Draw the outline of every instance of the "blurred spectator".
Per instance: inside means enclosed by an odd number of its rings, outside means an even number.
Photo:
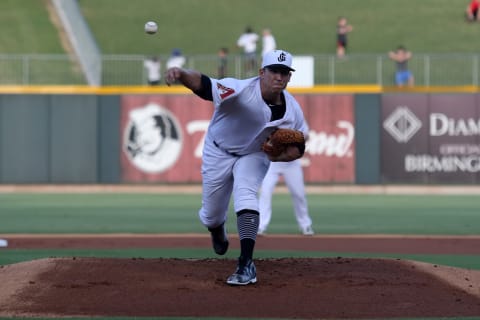
[[[262,58],[267,52],[276,50],[276,41],[273,35],[272,34],[270,29],[266,28],[267,29],[263,29],[262,34]]]
[[[342,59],[345,55],[347,46],[347,34],[353,30],[353,26],[349,25],[347,19],[344,17],[339,17],[337,23],[337,28],[336,32],[337,36],[337,57]]]
[[[478,21],[478,13],[480,6],[480,0],[471,0],[470,4],[467,6],[466,11],[466,16],[468,20],[469,21],[473,22],[474,21]]]
[[[171,55],[168,59],[166,64],[166,68],[169,69],[173,67],[177,67],[182,68],[186,62],[186,58],[182,55],[181,50],[177,48],[175,48],[174,50],[173,48]]]
[[[401,45],[394,51],[389,51],[389,58],[396,62],[395,82],[397,86],[402,87],[405,85],[412,86],[414,85],[414,78],[412,72],[408,68],[408,60],[412,57],[412,53],[405,48],[405,47]]]
[[[256,34],[250,26],[247,26],[244,33],[241,35],[237,41],[237,47],[243,48],[245,63],[245,69],[246,73],[250,73],[255,72],[256,66],[257,64],[256,59],[257,41],[259,40],[259,36]]]
[[[225,78],[227,74],[227,64],[228,48],[224,47],[223,47],[219,49],[218,54],[218,59],[219,59],[218,63],[218,67],[217,78],[220,79]]]
[[[161,78],[161,63],[158,57],[154,56],[149,59],[144,60],[144,66],[147,71],[147,81],[149,85],[159,85]]]

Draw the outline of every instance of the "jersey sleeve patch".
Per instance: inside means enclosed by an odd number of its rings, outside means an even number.
[[[217,88],[219,92],[219,95],[222,100],[235,93],[235,90],[232,88],[227,87],[223,85],[218,82],[217,83]]]

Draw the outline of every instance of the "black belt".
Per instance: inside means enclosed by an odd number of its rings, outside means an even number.
[[[240,155],[236,153],[230,152],[219,146],[219,145],[214,139],[213,143],[217,148],[221,150],[230,155],[234,156],[239,157]]]

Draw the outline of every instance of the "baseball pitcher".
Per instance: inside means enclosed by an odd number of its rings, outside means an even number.
[[[282,50],[275,50],[265,55],[257,77],[246,79],[225,78],[220,80],[209,77],[197,71],[174,67],[167,70],[165,78],[168,85],[178,82],[190,89],[198,96],[213,103],[214,112],[206,135],[202,158],[202,204],[199,214],[200,221],[207,227],[211,234],[213,249],[220,256],[227,252],[229,243],[225,225],[232,195],[240,243],[240,255],[235,272],[226,279],[229,285],[245,285],[257,282],[256,269],[253,260],[253,254],[259,223],[259,207],[257,193],[271,161],[292,161],[301,157],[304,151],[303,136],[307,134],[307,128],[301,108],[293,96],[285,90],[293,71],[291,54]]]

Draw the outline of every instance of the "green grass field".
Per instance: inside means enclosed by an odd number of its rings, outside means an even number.
[[[362,0],[299,0],[227,1],[209,0],[140,0],[133,2],[129,0],[79,0],[80,7],[104,57],[102,80],[105,85],[125,85],[144,84],[142,57],[155,54],[166,60],[173,48],[181,48],[186,56],[195,56],[195,65],[189,66],[211,75],[216,74],[216,52],[221,47],[229,47],[231,55],[231,70],[241,52],[236,46],[236,41],[247,25],[251,25],[258,34],[265,26],[272,29],[279,47],[286,49],[297,55],[315,55],[315,84],[375,84],[380,82],[386,85],[393,85],[393,63],[386,57],[386,53],[401,44],[406,45],[415,54],[410,66],[415,76],[417,85],[470,85],[478,81],[478,76],[472,75],[472,69],[477,63],[474,57],[461,56],[459,62],[454,56],[437,58],[426,61],[423,54],[478,53],[477,43],[479,25],[466,22],[463,16],[468,0]],[[3,31],[0,37],[0,54],[62,54],[66,51],[60,40],[60,34],[54,25],[46,7],[47,1],[33,0],[5,0],[0,3],[0,25]],[[85,84],[84,80],[77,67],[71,61],[49,62],[31,60],[28,83],[39,84]],[[330,58],[334,57],[336,21],[339,15],[346,15],[355,30],[349,35],[348,55],[351,59],[335,64],[333,72]],[[3,75],[0,84],[25,83],[25,61],[0,60],[0,71]],[[159,33],[153,36],[144,34],[143,27],[147,20],[153,20],[159,23]],[[130,57],[122,60],[109,60],[108,55]],[[385,57],[384,61],[376,60],[375,55]],[[363,54],[374,54],[366,60]],[[327,78],[334,72],[335,80]],[[381,71],[375,69],[381,64]]]
[[[135,233],[180,233],[205,232],[198,219],[197,214],[201,196],[192,194],[112,194],[108,193],[92,194],[15,194],[5,193],[0,195],[0,235],[14,233],[116,233],[120,232]],[[372,233],[395,234],[456,235],[480,235],[479,196],[384,195],[370,195],[308,194],[309,207],[317,234],[367,234]],[[66,249],[0,249],[0,265],[51,257],[104,257],[127,258],[133,257],[152,258],[215,258],[211,249],[162,249],[158,248],[112,249]],[[256,250],[256,258],[307,257],[337,257],[399,258],[480,270],[480,257],[468,255],[422,254],[386,254],[330,252],[276,251]],[[269,233],[298,233],[292,210],[290,195],[278,193],[274,195],[273,216]],[[228,226],[230,232],[236,232],[235,220],[231,211]],[[239,253],[237,249],[231,249],[224,258],[235,259]],[[134,319],[130,318],[101,318],[106,319]],[[462,320],[475,318],[447,318]]]
[[[60,41],[59,36],[54,26],[50,20],[44,1],[34,0],[2,0],[0,3],[0,28],[2,31],[0,34],[0,54],[22,54],[24,53],[55,54],[65,53]]]
[[[216,75],[216,51],[221,47],[229,48],[231,58],[242,53],[236,46],[236,41],[247,25],[251,25],[258,34],[265,26],[271,28],[276,38],[278,46],[298,55],[315,55],[315,84],[376,84],[393,85],[394,64],[385,55],[402,43],[415,53],[410,65],[418,85],[469,85],[476,81],[472,73],[473,60],[463,56],[459,62],[454,58],[441,57],[426,61],[422,53],[478,53],[477,42],[479,28],[477,24],[466,23],[463,15],[467,2],[463,0],[403,0],[399,1],[385,0],[304,0],[294,1],[284,0],[244,1],[188,0],[168,1],[142,0],[138,2],[107,0],[96,1],[80,0],[82,10],[94,33],[103,53],[120,54],[158,55],[165,60],[173,48],[181,48],[186,56],[195,55],[196,63],[192,67],[210,75]],[[347,16],[354,29],[349,36],[348,53],[349,59],[335,64],[332,71],[331,58],[335,55],[336,41],[335,37],[337,17],[341,15]],[[153,37],[142,33],[143,24],[149,20],[158,21],[160,32]],[[115,83],[115,74],[105,74],[105,81]],[[381,61],[371,56],[366,57],[361,54],[375,54],[384,56]],[[112,35],[112,25],[116,33],[121,34],[121,40]],[[232,71],[236,62],[232,60],[229,64]],[[211,57],[199,60],[199,54]],[[335,72],[335,80],[328,78]],[[380,63],[382,72],[376,70]],[[427,76],[425,70],[430,72]]]
[[[116,194],[110,193],[88,194],[23,194],[5,193],[0,195],[0,234],[23,233],[143,233],[180,233],[205,232],[196,214],[200,204],[200,195],[190,194]],[[317,234],[362,234],[377,233],[390,234],[461,235],[480,235],[479,196],[371,195],[308,194],[309,207]],[[153,258],[214,258],[214,252],[209,249],[151,249],[64,249],[14,249],[0,250],[0,265],[51,257],[107,257],[128,258],[132,257]],[[480,257],[470,255],[384,254],[329,252],[275,251],[257,250],[255,254],[257,258],[304,257],[360,257],[399,258],[480,270]],[[298,233],[292,210],[290,195],[278,193],[274,195],[273,216],[269,233]],[[236,232],[234,215],[231,211],[228,226],[231,233]],[[231,249],[224,258],[234,259],[239,255],[238,250]],[[109,318],[114,319],[134,319],[130,318]]]
[[[333,54],[335,50],[335,29],[337,17],[344,14],[355,28],[349,38],[349,53],[385,53],[402,43],[417,53],[443,53],[460,52],[477,53],[479,25],[466,23],[463,16],[468,0],[334,0],[263,0],[227,1],[209,0],[140,0],[133,2],[129,0],[79,0],[80,6],[104,54],[169,54],[172,48],[178,47],[188,54],[215,54],[220,46],[226,46],[237,52],[235,42],[246,26],[250,25],[259,33],[263,27],[270,27],[275,34],[279,46],[297,54]],[[32,0],[2,0],[0,4],[0,54],[11,53],[64,53],[59,36],[48,16],[46,1]],[[159,23],[159,33],[153,37],[143,34],[143,24],[150,19]]]
[[[337,17],[345,14],[354,28],[349,38],[349,53],[384,53],[402,43],[416,52],[477,52],[478,25],[465,23],[464,13],[468,0],[361,0],[299,0],[295,1],[283,0],[244,1],[192,0],[163,1],[153,0],[140,0],[136,2],[125,0],[80,0],[81,7],[104,53],[113,54],[123,53],[130,54],[169,53],[173,47],[181,48],[188,54],[215,54],[220,46],[226,46],[236,53],[236,41],[247,25],[251,25],[258,34],[262,28],[270,27],[276,37],[279,46],[297,54],[331,54],[335,52],[335,30]],[[143,34],[143,24],[150,19],[159,23],[159,33],[153,38]]]
[[[464,21],[463,13],[468,1],[464,0],[264,0],[260,1],[204,0],[78,0],[83,12],[98,42],[103,54],[167,54],[175,47],[181,48],[186,55],[215,55],[219,46],[228,46],[233,54],[240,54],[234,43],[247,24],[258,32],[265,27],[271,28],[279,45],[295,54],[335,54],[335,22],[339,15],[347,16],[354,29],[349,38],[349,54],[384,54],[401,43],[405,45],[417,55],[411,66],[416,70],[425,69],[420,53],[478,53],[480,24],[469,24]],[[179,233],[206,232],[198,219],[197,213],[200,203],[200,195],[154,194],[0,194],[0,235],[14,233]],[[378,234],[480,235],[479,196],[309,195],[309,206],[316,234]],[[1,0],[0,5],[0,54],[65,54],[58,33],[48,16],[44,0]],[[155,258],[161,257],[194,258],[215,257],[209,249],[160,249],[102,250],[58,249],[54,250],[0,249],[0,265],[54,256],[134,257]],[[277,194],[274,198],[274,214],[269,233],[298,233],[289,195]],[[480,270],[480,257],[463,255],[405,255],[385,254],[381,257],[395,257]],[[355,254],[331,252],[261,251],[255,253],[259,258],[278,257],[324,257],[328,256],[379,257],[375,254]],[[453,83],[444,84],[469,83],[468,72],[470,63],[455,61],[442,68],[444,73],[436,77]],[[59,61],[57,66],[38,66],[32,76],[39,77],[54,70],[61,84],[68,77],[81,84],[81,78],[71,66]],[[346,62],[336,71],[354,79],[364,77],[370,67],[353,59]],[[148,19],[159,22],[159,33],[153,37],[143,34],[143,25]],[[18,73],[13,65],[0,67],[5,78],[10,68],[13,75]],[[234,215],[231,211],[228,227],[231,233],[236,231]],[[385,77],[390,77],[392,65],[385,61]],[[226,258],[235,258],[239,253],[233,249]],[[424,81],[420,72],[415,72],[418,82]],[[318,64],[318,69],[327,70],[327,65]],[[364,79],[365,83],[373,83],[376,79]]]
[[[35,234],[90,233],[205,233],[205,229],[199,221],[197,214],[201,199],[200,195],[160,194],[119,194],[102,193],[98,194],[0,194],[0,234],[31,233]],[[312,194],[308,196],[310,213],[317,234],[398,234],[421,235],[480,235],[480,216],[477,211],[480,206],[480,198],[473,196],[453,196],[366,195]],[[171,257],[215,257],[211,250],[166,250],[162,249],[128,250],[55,250],[53,253],[47,250],[25,250],[11,250],[0,256],[0,264],[17,262],[45,256],[56,255],[118,256]],[[273,199],[273,215],[268,234],[298,234],[289,194],[276,193]],[[480,257],[437,255],[409,255],[407,258],[450,265],[475,268],[480,269]],[[294,257],[339,255],[331,252],[282,252],[259,252],[259,257]],[[227,226],[231,233],[236,233],[236,220],[230,211]],[[233,250],[228,255],[233,259],[238,253]]]
[[[200,195],[186,194],[124,194],[103,193],[99,194],[0,194],[0,233],[171,233],[205,232],[204,227],[200,224],[197,213],[201,202]],[[316,232],[322,234],[414,234],[437,235],[480,235],[480,216],[478,212],[480,201],[479,196],[391,195],[337,195],[330,194],[312,195],[308,196],[310,212]],[[276,193],[273,199],[273,215],[269,233],[298,233],[289,194]],[[228,227],[231,231],[236,229],[234,215],[231,211]]]

